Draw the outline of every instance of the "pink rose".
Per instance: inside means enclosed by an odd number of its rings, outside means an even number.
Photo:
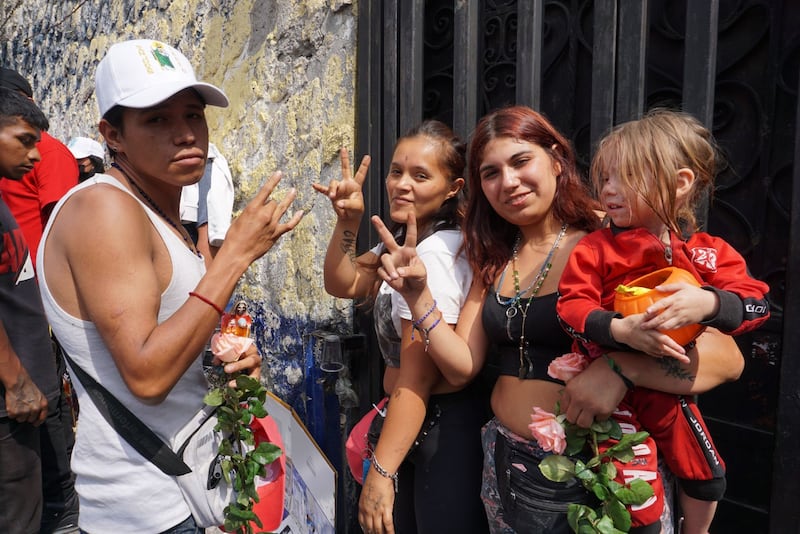
[[[565,354],[553,360],[548,367],[548,375],[554,378],[567,382],[586,368],[589,362],[587,358],[582,354],[573,352]]]
[[[532,423],[528,426],[539,446],[545,451],[551,451],[556,454],[560,454],[566,449],[566,438],[564,428],[557,420],[555,415],[545,411],[535,406],[531,415]]]
[[[211,351],[218,359],[225,363],[237,361],[246,350],[250,347],[253,342],[252,338],[239,336],[227,333],[215,333],[211,340]]]

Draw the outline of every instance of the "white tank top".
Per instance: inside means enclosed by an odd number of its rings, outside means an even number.
[[[92,534],[114,533],[121,534],[135,534],[160,532],[179,523],[190,515],[174,478],[166,475],[139,454],[118,435],[99,412],[79,381],[73,379],[80,409],[76,440],[72,455],[72,468],[76,475],[76,487],[80,500],[80,528]],[[201,354],[162,402],[156,405],[147,405],[138,400],[125,385],[110,354],[93,323],[69,315],[55,301],[48,287],[45,271],[42,267],[39,271],[40,291],[47,316],[52,328],[65,350],[78,365],[100,383],[166,442],[203,406],[203,398],[208,388],[202,369]],[[194,290],[205,271],[203,259],[192,253],[185,244],[156,213],[139,201],[168,249],[173,268],[173,275],[161,299],[158,322],[166,321],[188,298],[188,292]],[[39,266],[46,260],[44,244],[63,204],[77,191],[101,183],[112,185],[134,196],[111,175],[98,174],[69,191],[56,205],[45,228],[37,260]]]

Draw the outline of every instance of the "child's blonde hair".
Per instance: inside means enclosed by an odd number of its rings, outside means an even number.
[[[712,188],[717,168],[718,149],[711,133],[695,118],[687,113],[664,109],[652,109],[643,118],[616,126],[600,142],[591,166],[591,175],[594,186],[598,195],[609,169],[616,168],[621,182],[642,198],[671,230],[680,234],[682,230],[696,231],[697,224],[694,211],[698,201],[704,193]],[[691,193],[682,205],[677,205],[676,198],[678,171],[683,168],[689,168],[695,175]]]

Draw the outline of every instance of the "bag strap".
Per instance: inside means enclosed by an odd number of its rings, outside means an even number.
[[[178,476],[190,473],[192,471],[179,456],[146,425],[90,375],[73,361],[53,335],[56,348],[63,356],[91,398],[98,410],[112,427],[123,439],[146,459],[154,464],[164,473],[171,476]]]

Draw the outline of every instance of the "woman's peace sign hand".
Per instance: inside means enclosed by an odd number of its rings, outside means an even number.
[[[412,295],[418,296],[427,285],[427,272],[424,264],[417,254],[416,246],[417,240],[417,227],[414,213],[409,213],[407,221],[405,242],[402,246],[397,243],[394,237],[379,217],[373,216],[371,220],[385,246],[386,252],[380,256],[382,266],[378,268],[378,275],[391,287],[407,298]]]
[[[340,181],[334,180],[327,186],[317,183],[311,184],[315,190],[327,196],[330,200],[338,218],[342,220],[360,219],[364,212],[364,202],[362,188],[369,166],[371,159],[368,155],[364,156],[355,176],[352,176],[348,150],[342,147],[340,153],[342,176]]]

